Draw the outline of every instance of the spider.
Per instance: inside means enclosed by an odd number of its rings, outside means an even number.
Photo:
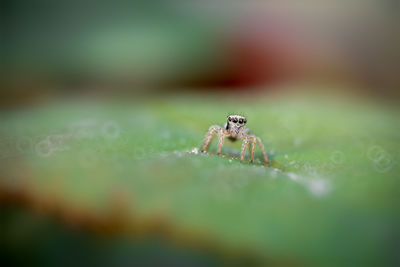
[[[249,130],[245,126],[247,122],[246,118],[242,116],[238,115],[230,115],[227,117],[227,121],[224,128],[217,125],[214,125],[210,127],[205,137],[204,142],[201,149],[201,152],[205,152],[206,148],[210,143],[215,133],[219,134],[218,135],[218,147],[217,154],[221,154],[222,147],[224,138],[227,137],[234,142],[238,139],[242,139],[243,141],[241,149],[241,154],[240,159],[241,163],[244,160],[246,149],[249,142],[251,146],[251,155],[250,162],[254,162],[254,155],[255,147],[256,143],[258,143],[264,158],[266,164],[270,163],[269,162],[264,147],[260,138],[254,135],[250,134]]]

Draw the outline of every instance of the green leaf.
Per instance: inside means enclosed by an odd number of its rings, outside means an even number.
[[[399,200],[399,109],[362,100],[351,100],[338,97],[327,98],[298,95],[264,98],[179,97],[100,102],[91,101],[61,102],[1,114],[1,191],[5,194],[13,194],[19,198],[29,196],[26,205],[40,207],[48,214],[60,214],[64,221],[85,224],[94,229],[106,221],[109,229],[149,236],[163,236],[172,243],[205,244],[211,248],[219,247],[225,250],[249,251],[261,257],[279,261],[322,263],[389,263],[394,256],[390,247],[399,225],[399,214],[397,204]],[[240,142],[224,141],[223,156],[217,156],[215,139],[206,154],[199,153],[198,149],[209,126],[216,124],[223,125],[228,112],[245,114],[251,132],[262,139],[272,161],[272,167],[263,167],[261,154],[257,149],[255,164],[238,162]]]

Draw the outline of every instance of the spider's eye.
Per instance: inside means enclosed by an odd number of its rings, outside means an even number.
[[[238,121],[237,118],[234,118],[233,121],[235,123],[239,122]]]
[[[242,124],[243,123],[243,119],[241,119],[243,118],[239,119],[239,123]]]
[[[247,121],[245,118],[243,122],[246,123]]]
[[[232,120],[231,117],[228,117],[228,121],[231,121]]]

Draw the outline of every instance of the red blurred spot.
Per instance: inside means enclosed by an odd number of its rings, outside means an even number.
[[[294,30],[281,22],[271,21],[253,21],[234,30],[231,36],[226,39],[228,55],[226,74],[220,81],[222,86],[233,87],[252,87],[262,85],[268,85],[289,78],[293,73],[293,67],[297,64],[298,54],[302,49],[299,45],[299,37]]]

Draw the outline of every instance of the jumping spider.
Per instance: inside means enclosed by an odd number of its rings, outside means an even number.
[[[246,118],[242,116],[238,115],[229,115],[225,124],[224,128],[217,125],[214,125],[209,128],[208,132],[205,137],[201,152],[205,152],[206,148],[210,143],[215,133],[217,133],[219,138],[218,141],[218,148],[217,153],[220,154],[222,147],[224,138],[227,137],[233,141],[239,139],[243,140],[241,151],[240,161],[242,162],[245,156],[245,152],[249,142],[251,145],[251,155],[250,162],[253,162],[254,158],[255,145],[258,143],[264,158],[266,164],[270,163],[269,162],[262,143],[260,138],[254,135],[250,134],[249,130],[245,126],[247,122]]]

